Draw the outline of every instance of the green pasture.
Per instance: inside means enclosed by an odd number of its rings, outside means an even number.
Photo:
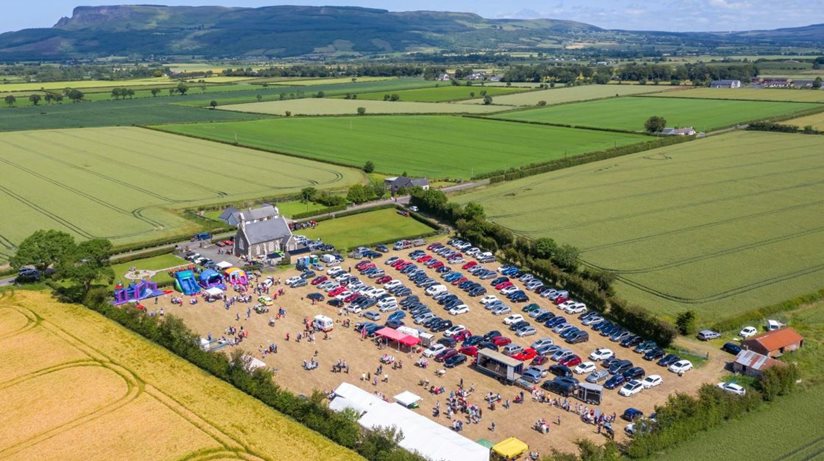
[[[820,385],[810,390],[799,392],[761,407],[753,414],[747,414],[738,419],[729,421],[689,439],[671,450],[665,452],[655,458],[676,461],[690,461],[698,459],[750,459],[796,461],[824,460],[824,437],[819,424],[812,422],[821,420],[821,416],[824,411],[824,385]]]
[[[600,100],[500,114],[494,117],[510,120],[570,125],[580,127],[593,127],[632,131],[643,131],[645,121],[652,115],[663,116],[667,121],[667,126],[674,127],[692,126],[698,131],[709,131],[747,122],[782,116],[820,107],[824,108],[816,104],[776,102],[732,101],[697,99],[635,97]]]
[[[359,246],[420,236],[434,231],[432,228],[410,217],[401,216],[394,208],[390,208],[321,221],[316,228],[296,231],[296,233],[315,239],[319,238],[339,249],[350,249]]]
[[[283,216],[290,217],[296,214],[325,210],[326,206],[325,205],[313,202],[304,202],[297,200],[292,200],[290,201],[282,201],[278,202],[272,201],[271,203],[275,205]],[[204,213],[205,218],[219,221],[219,217],[223,212],[224,208],[213,210],[211,210]]]
[[[160,128],[176,133],[229,142],[237,142],[241,145],[357,167],[361,167],[368,161],[373,161],[378,172],[399,174],[405,171],[410,175],[434,178],[468,178],[480,173],[571,156],[644,141],[646,136],[564,128],[451,116],[354,116],[350,117],[268,119],[246,123],[219,123],[166,125]]]
[[[660,92],[671,90],[673,88],[666,86],[644,85],[612,84],[610,85],[588,85],[568,87],[560,87],[551,89],[496,96],[493,100],[493,105],[518,106],[535,106],[541,101],[545,101],[549,105],[608,98],[619,96],[642,94]],[[475,99],[464,103],[483,104],[483,99]]]
[[[818,249],[824,247],[824,181],[820,180],[824,165],[824,137],[757,132],[736,132],[530,177],[469,192],[456,198],[460,202],[474,201],[483,204],[489,217],[521,235],[550,238],[580,247],[582,265],[616,273],[619,296],[671,319],[685,309],[694,309],[703,321],[713,323],[733,315],[821,289],[824,266]]]
[[[477,98],[482,98],[482,92],[486,91],[487,95],[493,97],[493,101],[496,96],[527,92],[525,88],[501,87],[490,87],[477,85],[469,86],[456,86],[445,84],[444,86],[387,92],[375,92],[358,94],[358,100],[384,100],[385,95],[390,94],[395,94],[399,96],[401,102],[407,101],[424,102],[444,102],[466,100]]]
[[[105,237],[118,244],[155,240],[195,232],[198,226],[169,210],[205,204],[247,200],[261,197],[296,194],[304,187],[341,188],[364,181],[365,176],[356,170],[301,159],[172,135],[144,129],[123,127],[73,130],[27,131],[0,134],[0,165],[4,173],[0,191],[0,207],[5,213],[0,226],[0,257],[7,258],[21,240],[37,229],[52,228],[68,232],[78,238]]]
[[[305,98],[282,101],[271,101],[221,106],[217,109],[284,116],[288,110],[292,115],[355,115],[360,107],[365,109],[367,115],[374,114],[458,114],[462,113],[473,114],[492,113],[503,109],[489,105],[476,105],[441,103],[411,102],[398,101],[392,102],[377,100],[361,100],[322,98]]]
[[[112,265],[115,276],[114,283],[120,283],[127,287],[130,283],[130,280],[125,278],[125,274],[133,268],[139,270],[159,271],[155,275],[151,280],[158,283],[169,281],[172,279],[167,272],[162,270],[189,263],[187,261],[171,253]]]
[[[824,103],[824,91],[820,90],[805,89],[753,88],[739,88],[735,89],[723,88],[695,88],[655,94],[651,96],[662,97],[689,98],[708,99],[743,100],[763,101],[819,103]]]

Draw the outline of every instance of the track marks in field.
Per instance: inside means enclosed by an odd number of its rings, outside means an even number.
[[[92,234],[79,226],[55,214],[20,195],[1,185],[0,186],[0,192],[4,193],[10,197],[31,208],[47,218],[85,238],[90,239],[95,238]]]

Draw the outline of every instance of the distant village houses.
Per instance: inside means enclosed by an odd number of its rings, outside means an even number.
[[[711,88],[731,88],[729,89],[741,88],[742,84],[740,80],[713,80],[710,85]]]
[[[661,135],[666,136],[693,136],[697,134],[693,127],[685,127],[683,128],[665,128],[661,131]]]

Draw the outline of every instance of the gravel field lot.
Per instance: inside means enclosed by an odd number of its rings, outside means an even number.
[[[361,375],[368,372],[374,374],[384,353],[393,353],[393,349],[379,350],[372,340],[364,340],[350,328],[344,329],[340,323],[347,318],[353,323],[366,320],[353,314],[344,315],[324,302],[313,305],[305,296],[319,290],[311,284],[297,289],[284,288],[285,293],[276,298],[269,314],[246,313],[255,303],[238,303],[226,310],[222,302],[172,305],[167,297],[157,305],[148,304],[150,311],[163,306],[166,312],[181,317],[189,326],[203,335],[221,336],[228,327],[244,328],[249,336],[238,347],[251,352],[276,370],[276,382],[294,392],[308,395],[314,390],[330,391],[343,382],[352,383],[370,391],[379,392],[389,398],[407,389],[423,398],[418,412],[445,425],[452,424],[445,416],[446,398],[462,379],[465,387],[473,386],[475,390],[467,401],[482,408],[482,421],[478,424],[465,424],[462,434],[474,440],[485,438],[496,442],[515,435],[542,452],[548,452],[550,448],[573,451],[573,440],[584,437],[599,441],[595,426],[586,424],[574,413],[532,400],[528,391],[525,404],[512,404],[508,410],[499,404],[493,412],[482,399],[489,392],[500,393],[503,398],[512,401],[521,389],[515,386],[506,386],[466,365],[449,370],[441,378],[434,373],[443,366],[431,360],[427,369],[413,366],[421,354],[394,352],[396,358],[403,361],[403,368],[396,370],[384,365],[384,373],[389,375],[389,381],[376,384],[361,381]],[[648,413],[675,391],[694,393],[703,382],[716,382],[723,373],[724,353],[710,351],[710,361],[680,377],[597,334],[591,334],[589,342],[569,346],[543,326],[537,325],[538,335],[517,339],[502,322],[504,316],[494,316],[481,306],[479,298],[471,298],[451,285],[450,292],[458,294],[470,308],[471,312],[450,318],[457,324],[463,324],[478,335],[495,328],[525,347],[540,338],[547,337],[571,349],[584,359],[597,347],[609,347],[621,358],[631,360],[650,374],[660,374],[664,381],[662,385],[629,398],[617,395],[617,390],[608,391],[600,408],[607,414],[621,414],[627,407],[636,407]],[[295,341],[305,319],[321,313],[335,319],[336,327],[325,340],[320,332],[315,342]],[[406,259],[410,250],[389,253],[375,261],[389,275],[404,282],[437,315],[442,308],[404,275],[384,263],[387,258],[396,255]],[[533,424],[540,417],[553,421],[549,435],[543,435],[531,428]],[[446,387],[446,394],[436,395],[430,393],[418,384],[422,380]],[[532,295],[529,302],[535,302],[555,313],[561,312],[549,300]],[[331,368],[341,358],[349,364],[351,373],[332,373]],[[285,308],[288,314],[271,327],[266,323],[279,307]],[[302,368],[303,361],[311,359],[317,350],[318,369],[309,372]],[[623,429],[626,423],[619,418],[614,426],[619,440],[624,439]],[[348,259],[340,266],[356,275],[356,260]],[[278,353],[263,355],[258,351],[273,343],[278,346]],[[298,274],[295,269],[276,274],[283,280]],[[432,408],[440,401],[442,411],[439,417],[432,417]],[[513,313],[519,313],[527,303],[512,305]],[[582,327],[577,317],[564,314],[575,325]],[[488,429],[493,420],[497,427],[494,433]],[[433,278],[441,279],[434,271],[427,270]],[[493,262],[484,266],[494,269],[499,265]],[[560,427],[553,422],[558,415],[561,419]],[[462,272],[460,263],[450,266]],[[570,398],[573,410],[578,401]],[[486,280],[483,285],[494,291]],[[387,314],[382,314],[381,321],[385,321]],[[585,375],[575,376],[582,381]],[[284,340],[288,332],[290,341]],[[445,311],[443,317],[451,317]]]

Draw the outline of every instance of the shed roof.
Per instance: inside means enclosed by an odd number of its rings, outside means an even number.
[[[745,346],[756,343],[765,349],[772,352],[793,344],[797,344],[804,340],[803,338],[797,331],[790,327],[787,327],[765,333],[746,340],[743,343]]]
[[[780,364],[781,362],[765,355],[749,350],[743,350],[736,356],[735,363],[753,369],[761,371],[777,364]]]

